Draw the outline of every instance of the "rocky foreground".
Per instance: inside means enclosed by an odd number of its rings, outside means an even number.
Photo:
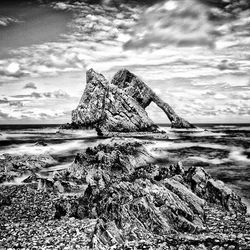
[[[250,249],[250,223],[246,213],[246,207],[238,196],[222,182],[215,180],[201,167],[193,167],[186,169],[179,161],[175,164],[157,164],[157,160],[146,149],[145,145],[140,140],[115,138],[107,140],[105,144],[100,144],[96,147],[88,148],[82,153],[76,155],[74,162],[66,170],[56,171],[50,176],[42,176],[35,171],[33,166],[37,166],[46,159],[25,158],[21,167],[16,165],[14,160],[7,156],[9,165],[4,171],[6,176],[12,171],[27,172],[27,168],[31,171],[18,185],[5,182],[0,186],[0,249],[111,249]],[[46,168],[47,164],[42,163],[39,168]],[[1,159],[2,165],[5,159]]]

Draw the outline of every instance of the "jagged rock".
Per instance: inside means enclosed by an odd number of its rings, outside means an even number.
[[[97,74],[93,69],[89,69],[86,74],[86,86],[84,92],[76,109],[72,111],[72,123],[77,124],[81,124],[87,127],[89,126],[96,127],[102,118],[103,120],[104,112],[104,107],[106,96],[108,93],[108,83],[102,74]]]
[[[134,132],[159,132],[158,127],[149,118],[145,110],[130,96],[116,86],[109,84],[103,75],[97,73],[92,69],[87,71],[87,84],[85,90],[78,106],[72,113],[72,123],[80,126],[97,128],[96,129],[99,135],[110,135],[110,133]]]
[[[64,129],[78,129],[95,128],[100,136],[116,136],[122,133],[131,135],[145,135],[144,133],[157,133],[161,135],[165,134],[164,130],[160,132],[158,126],[153,123],[146,113],[145,109],[151,102],[155,102],[167,115],[171,122],[173,128],[194,128],[194,126],[178,116],[170,106],[159,98],[149,87],[133,74],[126,70],[120,70],[114,77],[110,84],[102,74],[98,74],[92,68],[86,72],[86,87],[79,103],[76,109],[72,111],[72,123],[63,125],[59,128]]]
[[[129,95],[135,99],[144,109],[148,106],[153,102],[164,111],[168,118],[171,122],[173,128],[195,128],[195,126],[186,121],[182,118],[178,116],[170,105],[165,102],[150,88],[140,79],[136,76],[127,70],[123,69],[116,73],[111,82],[111,84],[115,85],[122,89]]]
[[[220,202],[222,206],[226,208],[228,210],[234,212],[246,213],[247,209],[247,208],[245,204],[241,202],[241,198],[237,195],[228,187],[221,181],[217,180],[215,180],[211,178],[212,179],[209,179],[206,186],[208,198],[211,202]]]
[[[206,185],[209,178],[210,180],[211,176],[201,167],[192,167],[188,169],[188,170],[185,177],[186,177],[187,182],[190,184],[191,188],[198,196],[202,197],[206,195]]]
[[[241,198],[237,195],[221,181],[213,179],[203,168],[199,167],[192,167],[188,169],[187,173],[185,173],[185,177],[186,181],[190,184],[191,189],[200,197],[204,198],[209,201],[214,203],[218,203],[228,210],[235,212],[246,213],[246,204],[242,203]]]
[[[179,182],[172,178],[168,179],[167,177],[164,181],[164,185],[170,190],[180,197],[183,200],[189,204],[193,211],[197,214],[202,215],[203,213],[203,207],[205,203],[205,201],[197,196],[196,194],[192,192],[193,191],[187,188],[187,187],[183,185]]]
[[[148,153],[145,150],[140,142],[128,139],[121,140],[114,138],[112,141],[108,140],[108,144],[100,144],[93,148],[87,148],[84,153],[78,153],[73,163],[68,170],[68,179],[77,179],[86,183],[93,185],[97,183],[103,187],[109,182],[111,177],[117,180],[127,177],[135,171],[135,167],[139,168],[148,164],[154,161],[154,158]]]
[[[110,139],[93,148],[87,148],[85,152],[77,155],[73,164],[68,170],[67,179],[73,182],[76,181],[80,184],[84,184],[88,185],[85,191],[76,201],[68,203],[61,200],[57,208],[58,214],[62,214],[75,217],[79,219],[97,219],[96,229],[92,237],[91,244],[98,249],[112,246],[116,244],[147,239],[153,241],[156,235],[164,237],[170,233],[183,232],[198,232],[203,230],[204,226],[205,212],[204,207],[207,202],[217,204],[218,193],[224,193],[229,194],[228,188],[216,185],[211,178],[207,180],[206,189],[206,195],[197,197],[203,193],[201,184],[196,195],[195,190],[195,185],[190,184],[192,178],[198,183],[203,181],[209,175],[202,169],[200,169],[184,172],[181,162],[174,165],[166,166],[162,166],[154,165],[155,160],[146,149],[141,142],[129,139]],[[231,208],[243,213],[243,210],[239,211],[238,207],[242,204],[239,197],[234,194],[239,199],[234,199],[234,204]],[[217,197],[215,201],[211,197]]]
[[[184,171],[183,166],[181,161],[180,161],[178,162],[176,163],[178,164],[174,164],[170,165],[169,170],[170,170],[170,174],[171,176],[178,175],[183,175],[184,173]]]

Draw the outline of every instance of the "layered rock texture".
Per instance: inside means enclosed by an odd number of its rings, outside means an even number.
[[[72,201],[62,199],[57,205],[58,216],[72,216],[78,219],[98,219],[91,244],[95,249],[103,249],[135,240],[149,240],[154,241],[155,237],[162,237],[169,234],[184,233],[193,233],[198,234],[204,232],[206,224],[205,211],[207,204],[211,206],[219,206],[223,209],[233,214],[246,214],[246,207],[235,193],[221,182],[215,180],[201,168],[191,168],[185,171],[180,162],[167,166],[159,166],[155,164],[155,159],[140,142],[131,140],[118,140],[114,139],[106,144],[100,144],[96,147],[88,149],[83,153],[77,155],[74,162],[69,169],[61,174],[61,179],[85,185],[84,193],[76,200]]]
[[[148,116],[145,109],[151,102],[154,102],[164,111],[171,122],[173,128],[193,128],[194,126],[178,116],[170,106],[159,98],[150,88],[137,77],[128,71],[124,70],[119,71],[109,84],[103,75],[96,73],[93,69],[87,70],[87,84],[79,104],[76,109],[72,111],[72,124],[67,124],[61,127],[64,128],[95,128],[99,135],[110,135],[120,133],[163,133],[159,129]]]
[[[111,84],[117,86],[125,91],[129,95],[135,99],[144,109],[149,106],[151,102],[154,102],[158,107],[162,109],[167,116],[171,123],[173,128],[194,128],[195,126],[191,124],[182,118],[178,116],[170,105],[162,100],[158,95],[141,80],[136,76],[127,70],[123,69],[116,73],[111,82]]]
[[[156,160],[147,149],[147,141],[142,141],[131,139],[111,138],[94,147],[90,147],[76,155],[74,162],[65,170],[56,171],[50,178],[33,174],[18,185],[0,185],[0,248],[39,249],[174,249],[249,249],[250,243],[250,224],[245,218],[246,207],[238,196],[221,182],[215,180],[201,167],[184,168],[181,163],[156,165]]]

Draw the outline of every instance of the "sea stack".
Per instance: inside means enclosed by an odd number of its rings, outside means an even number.
[[[152,102],[158,105],[166,114],[173,128],[194,128],[194,126],[177,115],[171,107],[170,105],[163,101],[147,85],[136,76],[127,70],[125,69],[118,71],[109,84],[103,75],[96,72],[92,69],[89,69],[86,74],[86,87],[78,105],[76,109],[72,111],[72,123],[64,125],[60,128],[66,129],[95,128],[98,134],[102,136],[115,136],[119,134],[126,135],[132,135],[134,132],[136,135],[145,134],[165,134],[165,132],[159,130],[159,128],[149,117],[145,109]]]

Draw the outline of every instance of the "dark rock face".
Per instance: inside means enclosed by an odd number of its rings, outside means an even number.
[[[175,113],[171,106],[165,102],[158,96],[154,93],[152,89],[148,87],[145,83],[136,76],[127,70],[126,69],[122,69],[116,73],[111,82],[111,84],[118,86],[119,88],[124,90],[127,94],[134,98],[144,109],[148,106],[149,106],[151,102],[153,102],[160,108],[164,111],[168,118],[171,122],[173,128],[194,128],[195,126],[189,123]]]
[[[83,153],[77,155],[73,164],[62,176],[66,176],[69,181],[87,185],[86,191],[76,201],[68,203],[60,201],[59,209],[57,214],[64,214],[80,219],[98,219],[92,242],[96,249],[135,240],[153,240],[155,236],[162,236],[178,232],[198,233],[204,229],[205,203],[220,204],[224,209],[242,214],[246,213],[245,206],[237,195],[224,185],[217,186],[214,180],[201,168],[192,168],[185,172],[180,162],[175,165],[161,166],[154,165],[154,157],[148,153],[142,143],[134,140],[113,139],[104,144],[99,145],[93,148],[89,148]],[[218,197],[224,197],[221,201]]]
[[[90,126],[94,126],[103,118],[104,114],[104,108],[105,100],[107,93],[108,82],[103,75],[97,73],[92,69],[87,71],[86,80],[87,84],[78,106],[76,109],[72,111],[72,122],[76,124],[82,124],[87,127]]]
[[[155,102],[166,114],[171,122],[173,128],[194,128],[194,126],[178,116],[168,104],[164,102],[144,83],[137,77],[128,71],[124,70],[119,71],[114,77],[110,84],[107,81],[102,74],[98,74],[93,69],[87,70],[87,84],[78,106],[75,110],[72,111],[72,124],[67,124],[60,127],[63,129],[72,129],[95,128],[99,135],[106,136],[116,135],[118,133],[163,133],[159,129],[148,116],[145,109],[151,102]]]

